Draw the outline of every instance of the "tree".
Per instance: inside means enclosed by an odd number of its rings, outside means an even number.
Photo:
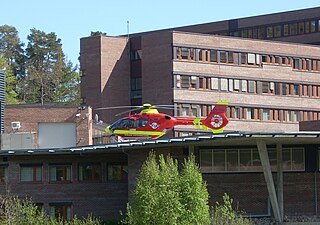
[[[141,225],[148,224],[161,225],[200,224],[209,224],[209,220],[208,193],[206,189],[206,184],[203,182],[201,174],[193,158],[189,158],[183,165],[182,172],[178,172],[178,162],[168,155],[165,160],[164,155],[160,155],[157,163],[155,153],[150,153],[149,157],[143,165],[137,180],[137,184],[132,193],[132,197],[127,209],[127,215],[125,222],[131,225]]]
[[[27,58],[26,63],[27,75],[22,89],[25,91],[24,94],[25,101],[28,103],[39,103],[43,104],[46,102],[53,102],[55,97],[55,91],[57,87],[62,76],[62,72],[64,65],[64,53],[63,55],[61,40],[57,38],[56,34],[52,32],[47,34],[45,32],[35,29],[31,29],[31,34],[27,38],[29,42],[26,49],[26,54]]]
[[[6,104],[17,104],[18,102],[18,98],[17,100],[18,94],[16,91],[17,79],[10,67],[5,59],[0,57],[0,69],[3,69],[5,73],[5,81],[6,85],[5,88],[5,92]]]
[[[15,27],[7,25],[2,25],[4,26],[0,26],[0,56],[4,58],[5,59],[13,74],[15,76],[19,79],[23,77],[24,77],[25,73],[24,62],[25,64],[25,58],[24,51],[23,49],[24,45],[20,40],[18,36],[18,32]]]

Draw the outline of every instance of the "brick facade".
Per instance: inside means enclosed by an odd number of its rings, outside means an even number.
[[[82,38],[80,51],[81,57],[81,69],[85,75],[82,79],[82,95],[86,100],[86,104],[94,108],[124,105],[139,105],[143,103],[176,105],[175,111],[163,111],[175,116],[184,116],[181,109],[186,106],[198,108],[197,115],[186,116],[206,117],[200,113],[200,108],[212,106],[219,101],[228,101],[230,106],[239,110],[239,119],[230,114],[230,124],[226,127],[226,131],[298,131],[298,121],[317,120],[320,116],[320,108],[318,103],[320,96],[319,70],[320,60],[320,47],[306,44],[320,44],[320,28],[318,27],[320,7],[309,9],[224,21],[159,30],[117,37],[104,36]],[[272,34],[277,27],[281,26],[281,36],[263,37],[256,41],[253,37],[240,38],[245,36],[233,37],[235,32],[250,31],[262,29],[264,33],[272,28]],[[223,62],[218,55],[216,63],[209,60],[211,51],[228,52],[235,57],[232,63]],[[231,85],[235,80],[239,82],[254,82],[256,90],[252,92],[247,90],[234,89]],[[113,115],[122,110],[110,110],[99,112],[105,122],[110,123],[119,118]],[[225,79],[229,87],[222,91],[220,83],[219,90],[213,90],[211,86],[212,79]],[[182,135],[182,132],[204,132],[191,127],[177,126],[175,135]],[[178,76],[193,79],[195,83],[188,88],[181,86]],[[187,58],[177,57],[176,48],[184,48],[194,56]],[[141,77],[141,96],[137,97],[132,88]],[[262,83],[273,86],[271,93],[264,92],[258,89]],[[249,58],[249,53],[258,59],[256,64],[244,62],[242,56]],[[284,34],[284,29],[286,25],[298,29],[295,34]],[[254,108],[254,118],[247,119],[247,108]],[[271,112],[267,119],[263,118],[263,109]],[[129,58],[129,51],[132,55],[138,52],[139,58]],[[203,83],[199,83],[199,79],[204,79]]]
[[[78,218],[85,217],[90,214],[105,220],[109,220],[119,218],[119,212],[126,209],[128,186],[126,181],[112,181],[108,180],[107,164],[123,163],[127,165],[127,160],[125,154],[97,154],[93,155],[79,154],[75,153],[70,155],[23,156],[3,157],[0,160],[8,162],[1,162],[1,165],[8,165],[8,183],[5,185],[0,185],[0,190],[2,194],[8,193],[19,196],[23,199],[27,196],[34,202],[41,205],[49,214],[49,204],[54,203],[61,203],[66,202],[71,203],[72,214],[77,216]],[[58,164],[70,163],[72,166],[72,178],[71,182],[49,182],[49,165],[53,163]],[[101,174],[101,181],[91,182],[87,182],[79,181],[78,176],[79,163],[99,163],[102,169]],[[25,182],[20,181],[20,164],[42,164],[42,181],[37,183]]]
[[[63,107],[44,105],[7,105],[5,108],[5,126],[4,133],[7,134],[31,133],[34,136],[33,145],[36,149],[38,146],[38,129],[39,123],[72,123],[76,124],[76,145],[79,146],[89,145],[92,144],[92,111],[90,107],[84,107],[86,108],[78,107]],[[20,122],[21,126],[18,130],[13,130],[11,122]]]

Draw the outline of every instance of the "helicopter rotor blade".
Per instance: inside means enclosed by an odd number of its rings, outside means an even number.
[[[128,110],[115,114],[115,116],[117,116],[125,114],[138,110],[139,110],[143,108],[141,105],[141,107],[133,109]]]
[[[106,107],[93,109],[97,111],[100,110],[104,110],[115,109],[130,108],[141,108],[141,106],[117,106],[113,107]]]

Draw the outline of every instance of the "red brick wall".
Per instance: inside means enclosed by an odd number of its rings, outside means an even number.
[[[4,131],[6,133],[12,133],[16,132],[27,133],[35,133],[35,144],[37,147],[38,139],[38,124],[43,122],[48,123],[76,123],[76,136],[77,146],[81,146],[88,145],[92,144],[92,109],[87,107],[83,110],[76,107],[63,107],[32,105],[7,105],[4,112],[5,116]],[[11,122],[16,122],[18,121],[21,123],[21,127],[18,131],[14,131],[11,126]],[[79,112],[81,116],[76,116]]]
[[[128,197],[127,195],[128,187],[127,182],[107,181],[107,167],[108,163],[119,163],[121,162],[126,164],[127,160],[125,154],[112,154],[104,155],[98,154],[92,155],[88,155],[84,154],[39,156],[18,156],[8,157],[8,174],[9,180],[8,185],[0,185],[0,193],[5,193],[6,189],[13,195],[18,195],[23,199],[27,196],[32,198],[33,202],[38,203],[42,203],[45,210],[49,212],[49,203],[66,202],[71,202],[73,214],[80,218],[91,214],[96,217],[100,217],[105,220],[115,219],[120,217],[120,210],[125,212]],[[102,167],[102,178],[101,182],[78,182],[78,162],[101,163]],[[72,163],[72,183],[49,183],[49,163]],[[43,181],[37,184],[33,183],[20,182],[20,163],[43,163]]]

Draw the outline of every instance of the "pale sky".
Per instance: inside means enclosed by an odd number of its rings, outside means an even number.
[[[27,44],[26,36],[30,34],[30,29],[35,28],[43,31],[47,33],[51,32],[55,32],[62,41],[64,54],[75,64],[79,64],[78,60],[80,45],[80,38],[90,36],[91,31],[101,31],[113,36],[127,34],[127,21],[129,21],[129,33],[133,33],[196,24],[245,17],[308,8],[320,6],[320,0],[309,0],[305,1],[297,0],[270,0],[266,1],[258,0],[245,0],[241,1],[237,0],[222,1],[212,0],[160,0],[156,1],[148,0],[120,0],[116,1],[100,0],[58,0],[54,1],[36,0],[18,0],[14,1],[0,1],[0,25],[9,25],[14,26],[18,30],[20,39]]]

